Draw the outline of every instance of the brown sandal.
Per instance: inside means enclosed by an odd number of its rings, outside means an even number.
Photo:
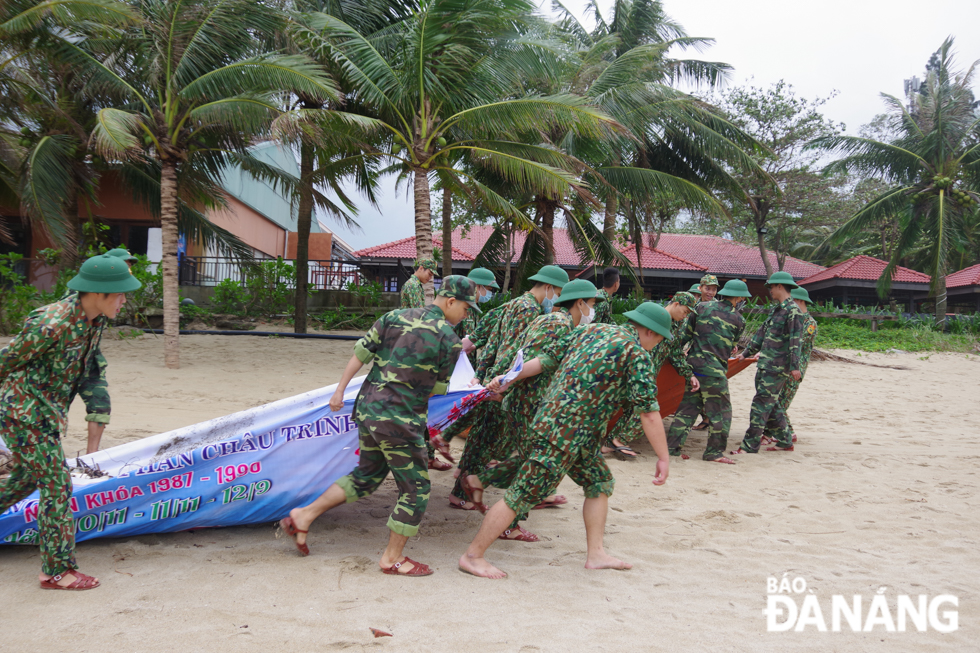
[[[449,503],[450,508],[459,510],[468,511],[479,511],[484,514],[486,507],[482,504],[476,504],[470,501],[463,501],[460,505],[452,502]],[[468,503],[473,507],[465,507]]]
[[[297,529],[291,517],[287,517],[283,519],[278,523],[285,533],[292,538],[296,547],[303,556],[308,556],[310,552],[306,543],[300,544],[296,539],[296,535],[299,533],[308,533],[308,530],[301,530]]]
[[[557,507],[568,503],[568,499],[563,495],[556,495],[553,501],[543,501],[538,504],[532,508],[532,510],[543,509],[553,507]]]
[[[411,559],[406,556],[400,561],[395,563],[389,568],[382,568],[382,572],[385,574],[410,577],[427,576],[434,573],[429,566],[418,562]],[[407,562],[414,566],[411,570],[403,573],[398,570]]]
[[[50,579],[40,582],[41,589],[65,590],[78,591],[93,589],[100,586],[100,582],[93,577],[87,575],[75,570],[69,570],[62,574],[54,575]],[[77,579],[67,586],[63,586],[56,584],[68,574],[74,575]]]
[[[461,486],[469,501],[475,505],[480,512],[485,514],[489,508],[484,503],[474,501],[473,494],[477,489],[470,485],[467,476],[468,476],[465,472],[461,472],[460,481]]]
[[[434,448],[445,458],[450,462],[454,464],[455,460],[451,453],[449,443],[444,440],[440,435],[435,435],[430,438],[430,441]]]
[[[514,531],[511,529],[506,530],[497,538],[502,540],[526,542],[535,542],[539,541],[539,537],[520,526],[518,526],[519,534],[515,537],[507,537]]]

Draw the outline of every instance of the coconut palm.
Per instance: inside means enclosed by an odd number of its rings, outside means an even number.
[[[922,243],[929,249],[926,271],[932,275],[932,291],[936,299],[936,324],[945,325],[946,305],[945,277],[950,270],[948,263],[963,233],[964,222],[976,213],[980,192],[980,114],[977,102],[971,89],[978,61],[963,72],[953,70],[953,42],[952,38],[946,40],[930,60],[922,86],[909,94],[907,107],[899,98],[882,94],[889,111],[890,127],[898,136],[888,142],[859,137],[839,136],[817,139],[809,145],[846,155],[824,169],[829,174],[854,171],[878,178],[890,185],[888,190],[870,200],[828,238],[827,245],[834,245],[857,239],[875,222],[898,216],[900,234],[892,255],[878,283],[879,295],[885,299],[890,289],[893,273],[901,260]]]
[[[600,138],[615,132],[619,126],[581,98],[566,94],[529,96],[524,90],[528,79],[545,79],[555,72],[557,44],[543,42],[531,36],[539,21],[533,16],[535,5],[527,0],[420,0],[408,18],[388,28],[365,34],[336,16],[320,13],[307,17],[306,47],[319,58],[330,58],[343,73],[340,83],[351,90],[346,111],[371,118],[369,129],[382,136],[382,146],[366,148],[365,157],[385,157],[396,162],[391,171],[410,175],[413,186],[417,256],[432,257],[430,175],[441,173],[444,183],[455,183],[460,193],[476,198],[491,211],[526,224],[527,215],[479,180],[472,166],[490,168],[518,189],[545,190],[558,195],[571,188],[586,192],[574,171],[575,163],[546,143],[521,141],[521,134],[549,131],[554,125]],[[458,155],[465,156],[470,166],[457,166]]]
[[[266,4],[243,0],[184,0],[180,2],[145,0],[139,4],[140,25],[90,48],[83,44],[71,48],[75,60],[92,74],[98,89],[116,98],[114,105],[100,110],[92,139],[98,152],[106,158],[150,161],[159,167],[161,219],[163,246],[165,365],[170,368],[179,368],[179,326],[177,250],[179,201],[183,197],[221,202],[220,176],[229,165],[239,165],[256,174],[277,178],[276,172],[248,159],[248,148],[255,138],[267,133],[272,120],[280,114],[281,99],[276,95],[295,90],[313,98],[339,99],[339,92],[324,71],[304,55],[270,55],[259,48],[255,36],[282,31],[284,14]]]

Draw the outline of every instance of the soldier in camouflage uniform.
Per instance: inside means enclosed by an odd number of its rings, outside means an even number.
[[[493,272],[485,268],[472,268],[467,276],[471,280],[476,284],[476,293],[480,304],[489,301],[493,295],[493,290],[500,290]],[[477,320],[472,316],[469,315],[454,327],[454,331],[461,340],[475,331],[477,324]]]
[[[802,345],[800,363],[800,380],[791,379],[786,385],[779,396],[778,401],[783,411],[786,415],[786,429],[782,433],[774,431],[768,423],[764,435],[764,442],[774,443],[784,449],[792,446],[797,439],[788,414],[788,410],[802,381],[805,377],[818,329],[816,321],[808,312],[807,304],[812,303],[807,290],[798,286],[791,291],[791,296],[803,316],[803,326]]]
[[[111,405],[106,375],[107,363],[99,348],[92,358],[85,372],[87,380],[78,394],[86,407],[86,415],[85,419],[88,425],[87,455],[98,451],[103,433],[110,421]],[[114,248],[105,254],[119,258],[126,262],[130,269],[139,260],[124,248]],[[75,295],[75,291],[69,290],[64,298]]]
[[[770,428],[780,432],[786,428],[785,413],[778,401],[779,396],[789,380],[801,380],[800,370],[802,331],[802,315],[790,295],[790,291],[798,286],[789,273],[780,271],[773,274],[767,282],[772,298],[778,302],[769,319],[757,331],[747,348],[738,355],[738,359],[748,358],[759,352],[759,358],[755,380],[756,393],[751,407],[750,425],[736,454],[758,452],[764,430],[771,423]],[[793,450],[791,446],[787,449],[771,447],[767,450]]]
[[[506,427],[515,434],[507,439],[514,444],[515,450],[503,461],[468,477],[467,482],[477,490],[474,494],[474,501],[482,502],[482,489],[490,485],[507,489],[530,453],[527,446],[531,436],[529,428],[551,378],[551,373],[544,372],[536,376],[516,383],[508,390],[502,403]],[[519,347],[528,361],[544,353],[546,349],[568,334],[578,325],[586,326],[594,320],[597,288],[587,280],[577,279],[565,284],[552,312],[536,318],[524,333]],[[527,515],[522,513],[501,537],[528,542],[538,541],[537,537],[519,526],[518,521],[527,519]],[[563,496],[552,496],[542,501],[542,507],[560,505],[568,502]]]
[[[22,330],[0,353],[0,435],[13,454],[13,468],[9,477],[0,483],[0,513],[37,490],[39,494],[37,523],[42,572],[39,577],[42,589],[86,590],[99,587],[99,580],[78,572],[75,557],[75,525],[70,505],[72,485],[60,441],[67,428],[67,412],[74,396],[87,388],[92,379],[87,373],[98,349],[103,329],[125,302],[125,293],[138,289],[141,285],[121,259],[101,254],[86,260],[68,286],[79,294],[37,309],[30,314]]]
[[[445,278],[433,304],[422,308],[396,310],[385,314],[355,346],[355,350],[330,401],[331,410],[338,411],[343,407],[347,385],[364,364],[374,362],[354,403],[353,414],[359,429],[360,458],[357,468],[350,474],[338,480],[310,505],[294,509],[279,524],[292,537],[301,553],[307,556],[306,534],[315,519],[331,508],[360,499],[374,493],[391,471],[399,491],[397,503],[387,522],[390,533],[389,543],[379,563],[383,572],[389,574],[419,576],[433,573],[428,566],[401,556],[409,537],[416,535],[428,502],[430,486],[426,454],[428,399],[435,394],[445,394],[462,346],[452,327],[465,317],[467,310],[478,310],[473,281],[458,275],[451,275]]]
[[[568,279],[567,273],[559,267],[548,264],[528,279],[536,283],[531,290],[503,305],[492,334],[485,347],[488,351],[482,356],[477,370],[477,378],[481,380],[494,378],[512,368],[524,332],[534,319],[543,313],[550,313]],[[450,498],[453,507],[468,509],[483,509],[482,503],[473,500],[472,493],[466,483],[467,476],[480,473],[492,459],[503,460],[514,450],[513,433],[507,432],[500,397],[493,400],[485,400],[469,411],[476,414],[469,422],[471,426],[459,465],[460,472]]]
[[[712,274],[704,274],[697,287],[698,289],[697,295],[700,303],[713,301],[719,288],[719,282],[717,276]],[[706,416],[705,416],[700,423],[692,429],[698,431],[706,430],[710,424]],[[694,315],[689,318],[689,325],[688,333],[693,333]]]
[[[629,405],[641,414],[645,433],[659,459],[654,484],[661,485],[667,480],[669,465],[667,447],[656,396],[656,382],[648,352],[662,339],[670,336],[670,317],[662,306],[647,302],[624,315],[630,322],[623,326],[597,324],[576,328],[559,341],[547,347],[544,355],[527,362],[519,378],[527,378],[549,370],[555,371],[529,430],[532,434],[531,451],[503,499],[489,510],[476,537],[459,561],[460,570],[490,579],[507,576],[484,559],[485,550],[507,529],[517,515],[525,513],[555,491],[566,474],[583,488],[586,499],[583,509],[587,540],[586,568],[629,569],[631,565],[606,554],[603,547],[603,535],[609,498],[615,481],[600,452],[607,425],[614,412]],[[488,387],[499,388],[499,376]]]
[[[686,292],[677,292],[666,308],[671,317],[671,329],[672,339],[660,342],[650,353],[654,374],[658,375],[664,362],[669,360],[677,373],[689,382],[695,390],[699,387],[699,382],[687,361],[684,351],[685,339],[683,333],[688,324],[688,319],[697,303],[693,295]],[[628,444],[644,434],[639,416],[635,411],[627,410],[613,427],[609,441],[603,449],[603,453],[612,453],[622,460],[635,460],[638,455]]]
[[[603,273],[603,288],[597,292],[596,299],[596,310],[595,323],[614,324],[612,316],[612,307],[610,301],[611,297],[614,297],[620,286],[620,275],[618,269],[611,267],[605,269]]]
[[[431,282],[436,277],[436,264],[434,260],[428,257],[418,260],[414,274],[410,278],[403,286],[401,293],[401,308],[421,308],[425,306],[425,296],[423,284]]]
[[[670,455],[688,458],[681,450],[698,414],[703,414],[709,424],[708,444],[703,455],[704,460],[733,464],[725,454],[732,415],[731,403],[727,379],[728,361],[744,329],[744,320],[735,307],[740,298],[752,296],[744,282],[731,279],[718,294],[719,299],[699,304],[692,316],[693,322],[686,337],[692,340],[687,359],[700,383],[700,389],[688,389],[674,415],[668,435]]]

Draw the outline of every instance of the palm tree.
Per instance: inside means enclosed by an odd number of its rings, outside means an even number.
[[[488,168],[509,181],[517,189],[543,190],[556,195],[583,188],[574,171],[575,163],[548,144],[521,142],[521,134],[548,131],[556,125],[600,138],[615,132],[619,125],[578,97],[569,95],[529,96],[523,90],[526,80],[546,78],[555,72],[557,46],[527,37],[538,22],[533,16],[535,5],[527,0],[422,0],[414,5],[411,15],[393,26],[366,34],[338,17],[321,12],[307,17],[306,47],[319,59],[331,59],[342,72],[341,85],[354,90],[348,97],[347,115],[359,114],[371,120],[364,128],[382,136],[380,145],[366,148],[365,157],[385,157],[396,162],[391,171],[411,176],[413,188],[417,257],[432,257],[430,175],[440,174],[444,183],[454,183],[460,194],[475,198],[490,210],[526,225],[529,218],[501,195],[480,181],[474,167]],[[455,165],[461,155],[469,161],[467,166]]]
[[[852,136],[834,136],[815,140],[809,146],[842,153],[843,158],[825,167],[828,174],[855,171],[876,177],[889,184],[889,189],[870,200],[828,238],[825,244],[832,246],[857,239],[875,222],[897,217],[901,232],[888,264],[878,282],[878,294],[884,299],[889,292],[894,271],[900,261],[921,244],[928,247],[927,271],[931,274],[937,326],[945,327],[946,295],[945,278],[949,271],[948,263],[980,199],[980,112],[971,88],[978,60],[964,72],[953,71],[953,38],[948,38],[931,58],[921,87],[909,93],[908,106],[896,97],[882,94],[889,111],[891,127],[898,136],[888,142]]]
[[[298,91],[311,98],[339,100],[339,92],[324,71],[304,55],[270,55],[259,48],[256,36],[282,31],[284,14],[267,5],[249,0],[187,1],[145,0],[139,4],[141,24],[97,45],[99,51],[84,44],[71,47],[76,61],[90,71],[101,89],[115,98],[115,105],[100,110],[92,138],[98,152],[107,158],[152,161],[159,169],[160,199],[163,248],[165,363],[168,368],[179,368],[179,325],[177,248],[179,201],[183,197],[220,202],[222,197],[219,183],[224,170],[232,164],[282,182],[277,172],[248,159],[248,148],[255,138],[268,132],[272,120],[280,114],[278,94]]]

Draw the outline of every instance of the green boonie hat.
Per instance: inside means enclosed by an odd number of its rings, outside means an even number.
[[[764,285],[769,286],[778,284],[783,285],[791,289],[798,287],[790,273],[784,271],[780,271],[772,274]]]
[[[734,279],[727,282],[723,288],[717,293],[719,296],[732,297],[751,297],[751,293],[749,291],[745,282],[737,279]]]
[[[692,287],[686,292],[696,295],[700,296],[701,295],[700,284],[696,283],[692,285]]]
[[[705,274],[700,281],[700,285],[711,286],[709,285],[720,286],[717,276],[710,274]]]
[[[437,268],[436,263],[434,259],[430,258],[419,259],[416,263],[416,269],[421,268],[428,270],[436,274]]]
[[[538,273],[528,278],[533,281],[545,283],[561,288],[570,281],[567,272],[558,266],[550,265],[546,265],[541,268]]]
[[[671,328],[672,319],[666,309],[658,304],[651,302],[644,302],[634,310],[627,312],[623,315],[631,321],[644,327],[648,328],[661,335],[667,340],[672,339]]]
[[[555,304],[560,304],[580,299],[587,299],[596,297],[598,291],[594,284],[584,279],[575,279],[567,283],[562,287],[560,297],[555,300]]]
[[[122,259],[128,263],[131,262],[136,262],[138,261],[137,257],[131,254],[127,249],[123,248],[115,248],[106,252],[107,255],[116,257]]]
[[[493,272],[485,268],[480,267],[471,269],[467,277],[478,285],[498,289],[500,289],[495,279]]]
[[[137,290],[142,286],[141,282],[132,275],[128,266],[121,258],[107,254],[92,256],[83,263],[77,275],[68,282],[67,287],[78,292],[113,293],[125,293]]]
[[[461,275],[450,275],[443,278],[440,289],[435,295],[453,298],[465,302],[478,314],[483,314],[477,305],[478,301],[476,297],[476,283],[470,279]]]
[[[790,293],[791,298],[804,301],[804,302],[812,304],[813,302],[809,296],[807,289],[799,286],[792,289]]]
[[[690,292],[680,291],[673,296],[672,301],[689,308],[694,309],[697,305],[698,301]]]

